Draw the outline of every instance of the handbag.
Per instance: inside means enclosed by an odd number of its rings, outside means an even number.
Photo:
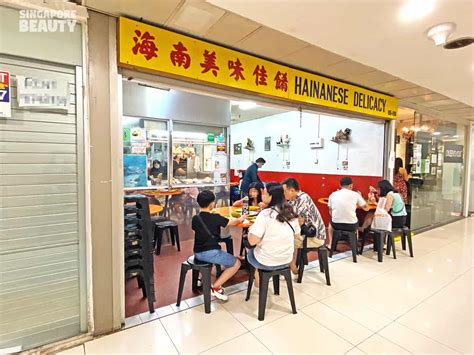
[[[301,227],[301,235],[303,235],[306,237],[315,237],[317,233],[316,227],[314,226],[312,222],[308,222],[310,223],[304,223]]]
[[[301,214],[305,219],[305,223],[301,226],[301,235],[304,235],[305,237],[309,237],[311,238],[316,236],[317,234],[317,229],[312,222],[308,220],[306,223],[307,217],[304,215],[307,210],[306,208]],[[299,200],[302,195],[306,195],[308,194],[304,193],[299,196],[298,197]]]
[[[371,225],[371,229],[387,231],[391,232],[392,230],[392,218],[390,214],[385,209],[386,202],[386,198],[380,198],[377,207],[375,211],[373,220]]]

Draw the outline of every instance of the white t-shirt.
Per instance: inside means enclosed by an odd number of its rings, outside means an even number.
[[[353,191],[348,189],[343,188],[343,189],[336,191],[331,194],[329,198],[328,205],[331,209],[331,219],[333,223],[337,223],[352,224],[358,222],[356,214],[356,209],[358,205],[362,206],[366,205],[366,202],[359,193]]]
[[[289,221],[294,230],[294,232],[286,222],[279,222],[276,218],[277,212],[271,209],[264,209],[257,217],[254,223],[248,232],[262,239],[256,246],[254,250],[254,254],[257,261],[266,266],[277,266],[291,263],[294,250],[294,234],[300,234],[300,227],[297,219]]]

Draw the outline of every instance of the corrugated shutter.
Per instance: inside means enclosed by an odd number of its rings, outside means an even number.
[[[12,118],[0,118],[0,348],[20,346],[25,349],[76,335],[86,330],[84,254],[83,211],[83,187],[82,102],[82,96],[77,94],[76,80],[78,68],[57,66],[0,56],[0,69],[11,72],[12,98]],[[16,75],[65,80],[69,83],[70,101],[68,112],[59,112],[51,110],[28,110],[19,108],[16,99]]]

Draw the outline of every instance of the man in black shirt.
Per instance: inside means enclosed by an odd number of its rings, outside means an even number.
[[[240,269],[240,260],[234,256],[226,252],[222,251],[219,244],[221,232],[221,228],[225,228],[229,226],[236,225],[244,221],[245,216],[238,219],[230,220],[217,214],[211,213],[215,206],[215,194],[207,190],[199,193],[197,197],[197,202],[201,208],[201,212],[192,218],[192,228],[195,232],[194,251],[196,259],[204,262],[226,266],[226,268],[219,278],[211,286],[211,294],[217,298],[225,301],[229,298],[225,293],[222,285],[234,275]]]

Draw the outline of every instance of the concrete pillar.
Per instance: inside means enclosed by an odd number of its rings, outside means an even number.
[[[90,11],[88,23],[88,61],[90,148],[90,170],[91,218],[92,284],[94,335],[111,332],[120,328],[123,316],[123,296],[124,292],[123,281],[123,192],[122,186],[121,109],[120,81],[117,73],[116,48],[116,18]]]

